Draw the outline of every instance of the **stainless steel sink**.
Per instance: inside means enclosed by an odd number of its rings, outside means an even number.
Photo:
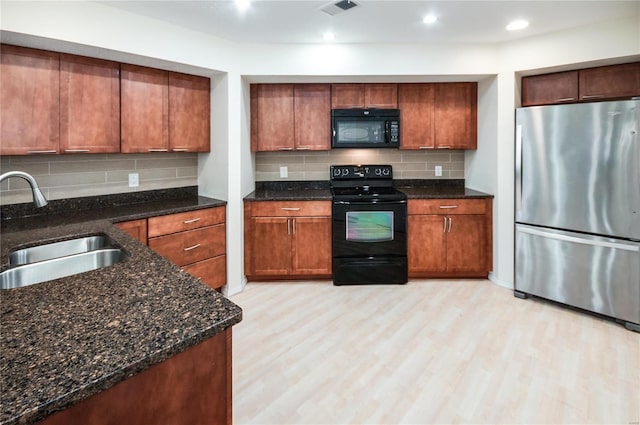
[[[104,234],[100,234],[51,243],[48,243],[13,251],[9,255],[9,265],[19,265],[26,264],[92,251],[105,248],[115,247],[113,241]]]
[[[109,238],[105,235],[95,235],[58,242],[45,244],[17,250],[9,254],[9,268],[0,274],[0,289],[8,289],[17,288],[77,274],[109,266],[123,260],[126,256],[126,252],[120,248]]]

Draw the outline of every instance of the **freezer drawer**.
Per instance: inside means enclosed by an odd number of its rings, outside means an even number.
[[[637,324],[640,323],[640,243],[577,233],[517,224],[516,231],[515,290],[556,301]]]

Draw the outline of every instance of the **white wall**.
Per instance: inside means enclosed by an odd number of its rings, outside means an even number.
[[[249,150],[249,114],[248,83],[253,82],[296,81],[479,81],[479,114],[478,151],[466,153],[467,186],[494,194],[494,271],[491,276],[495,282],[509,287],[513,281],[513,131],[514,108],[519,100],[517,72],[538,69],[556,69],[578,64],[600,64],[640,55],[640,16],[636,15],[623,20],[497,45],[448,44],[444,45],[239,45],[200,33],[91,2],[19,2],[3,1],[1,22],[3,41],[33,47],[38,47],[211,76],[213,80],[212,141],[214,148],[211,155],[200,155],[199,178],[202,193],[228,200],[229,293],[242,290],[242,198],[254,188],[253,157]]]

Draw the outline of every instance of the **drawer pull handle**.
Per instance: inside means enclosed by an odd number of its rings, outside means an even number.
[[[190,247],[184,248],[184,251],[190,251],[197,248],[201,246],[201,244],[197,244],[195,245],[194,245]]]
[[[602,98],[605,96],[601,94],[597,94],[595,95],[584,95],[580,98],[585,99],[591,99]]]
[[[564,102],[573,101],[576,99],[573,97],[569,97],[565,98],[561,98],[556,100],[558,102]]]
[[[168,149],[160,148],[152,148],[147,150],[150,152],[168,152]]]
[[[183,221],[183,224],[189,224],[194,223],[200,221],[201,218],[197,217],[199,218],[196,218],[188,220]]]
[[[300,209],[301,208],[287,207],[282,207],[281,210],[286,211],[299,211]]]
[[[434,147],[430,146],[420,146],[419,149],[434,149]]]
[[[189,149],[187,148],[173,148],[172,151],[175,152],[189,152]]]
[[[91,151],[88,149],[65,149],[64,152],[67,153],[88,153]]]
[[[457,205],[440,205],[439,208],[442,209],[454,209],[458,207]]]
[[[53,154],[57,153],[56,150],[31,150],[33,151],[28,151],[28,154]]]
[[[278,150],[283,151],[291,151],[295,149],[288,147],[281,147],[279,148],[278,149]]]

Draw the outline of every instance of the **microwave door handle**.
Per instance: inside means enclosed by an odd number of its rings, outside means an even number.
[[[385,122],[385,144],[389,144],[390,142],[390,122],[391,121],[387,120]]]

